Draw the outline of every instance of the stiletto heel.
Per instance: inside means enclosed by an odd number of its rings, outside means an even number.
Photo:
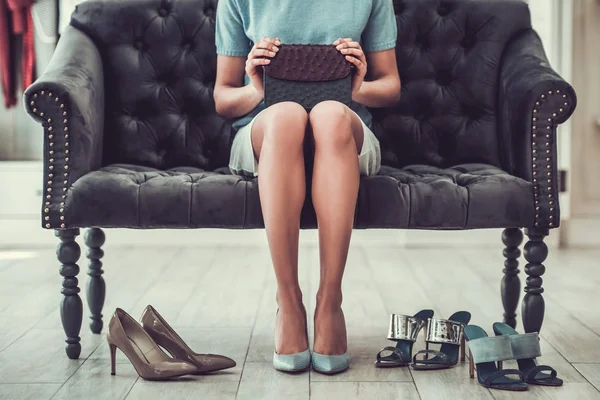
[[[413,358],[412,367],[417,370],[430,370],[450,368],[458,364],[459,359],[464,360],[464,343],[463,330],[465,325],[469,323],[471,316],[470,312],[460,311],[455,313],[446,320],[429,318],[427,322],[426,339],[426,348],[416,353]],[[429,343],[441,344],[440,350],[429,350]],[[424,358],[418,359],[419,355]]]
[[[506,323],[493,323],[493,329],[497,337],[505,336],[509,338],[513,354],[513,358],[517,361],[518,368],[523,374],[527,383],[544,386],[562,386],[563,382],[557,375],[557,371],[552,367],[545,365],[537,365],[535,359],[541,355],[538,333],[532,333],[520,334]],[[502,368],[500,361],[499,368]]]
[[[111,375],[115,375],[116,373],[116,351],[117,347],[111,343],[109,342],[108,342],[110,354],[111,364]]]
[[[461,352],[460,361],[463,362],[465,361],[465,350],[466,344],[464,336],[464,333],[461,338]]]
[[[470,378],[473,379],[474,379],[474,372],[475,368],[474,366],[473,357],[471,352],[469,349],[469,370]]]
[[[472,379],[475,375],[475,365],[476,367],[478,383],[487,388],[514,391],[526,391],[528,387],[523,375],[519,370],[507,369],[509,370],[501,370],[497,368],[496,362],[513,359],[513,355],[510,343],[507,336],[488,337],[485,331],[480,327],[473,325],[467,325],[464,330],[464,335],[469,347],[469,374]],[[513,379],[508,376],[518,376],[518,379]]]
[[[406,366],[411,362],[413,345],[417,339],[419,333],[426,324],[428,319],[433,317],[433,310],[422,310],[413,316],[394,314],[390,316],[388,339],[396,342],[396,347],[388,346],[381,350],[377,355],[377,359],[374,365],[378,368],[399,367]],[[385,352],[389,352],[392,354],[385,356],[381,355]]]
[[[149,380],[163,380],[189,374],[196,372],[196,367],[192,364],[168,356],[136,321],[131,316],[121,309],[117,308],[108,325],[107,340],[109,344],[111,355],[111,373],[115,373],[116,355],[116,348],[122,351],[132,364],[139,376],[144,379]]]

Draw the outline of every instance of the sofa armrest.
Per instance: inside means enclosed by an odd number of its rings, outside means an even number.
[[[102,62],[100,53],[90,38],[78,29],[69,26],[61,36],[55,52],[46,70],[25,92],[24,101],[27,112],[37,121],[41,123],[44,129],[44,193],[43,224],[45,228],[64,228],[64,209],[69,187],[82,176],[101,167],[104,126],[104,82]]]
[[[549,64],[540,37],[532,30],[527,30],[511,41],[505,51],[501,65],[499,99],[499,124],[505,159],[510,172],[531,182],[532,176],[532,142],[533,126],[537,130],[546,130],[549,125],[552,134],[558,125],[566,121],[572,114],[576,105],[576,95],[571,85],[556,73]],[[544,137],[548,132],[537,132]]]
[[[536,211],[534,225],[542,227],[557,227],[559,223],[557,152],[556,129],[558,125],[566,121],[574,112],[577,100],[574,89],[554,71],[549,64],[539,37],[534,30],[527,30],[520,34],[510,42],[503,56],[500,75],[499,90],[498,117],[504,163],[509,172],[532,183]]]

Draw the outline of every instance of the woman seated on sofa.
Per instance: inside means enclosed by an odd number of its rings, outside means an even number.
[[[378,174],[381,162],[379,142],[371,130],[371,117],[366,107],[386,107],[399,100],[400,86],[395,54],[397,28],[391,0],[353,0],[342,2],[331,0],[220,0],[217,11],[216,44],[219,57],[215,93],[217,111],[223,116],[232,119],[237,130],[231,152],[230,170],[235,174],[258,178],[261,204],[277,282],[277,305],[274,364],[278,370],[295,371],[307,369],[312,362],[308,345],[306,314],[298,281],[298,249],[300,214],[306,196],[305,155],[314,157],[311,193],[319,228],[321,279],[315,310],[313,368],[319,372],[336,373],[348,368],[346,329],[342,309],[342,281],[352,230],[360,177]],[[285,44],[333,44],[355,67],[352,84],[352,107],[333,101],[322,102],[308,112],[298,104],[285,102],[265,108],[262,70],[276,54],[280,45]]]

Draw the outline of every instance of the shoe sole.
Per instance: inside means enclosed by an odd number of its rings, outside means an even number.
[[[339,374],[349,370],[350,367],[346,367],[345,369],[334,371],[321,371],[314,368],[312,368],[312,370],[320,374],[330,376]]]
[[[310,366],[307,367],[302,369],[295,369],[289,370],[276,368],[274,367],[275,370],[281,372],[287,373],[294,374],[305,372],[309,370],[310,368]]]
[[[409,365],[409,363],[376,363],[378,362],[374,363],[374,364],[376,368],[391,368],[404,367],[408,367]]]

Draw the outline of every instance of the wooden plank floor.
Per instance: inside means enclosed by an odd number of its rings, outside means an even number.
[[[544,282],[547,313],[542,334],[542,362],[554,366],[565,381],[563,388],[531,387],[527,393],[509,393],[484,389],[469,378],[466,363],[445,371],[420,372],[407,369],[375,369],[373,363],[377,350],[391,343],[385,340],[389,313],[413,313],[424,308],[432,308],[440,319],[464,308],[473,314],[472,322],[487,329],[502,316],[499,287],[503,262],[501,245],[496,249],[414,249],[384,247],[354,241],[350,252],[345,280],[345,311],[349,334],[351,369],[346,373],[330,377],[312,373],[289,375],[274,371],[271,365],[275,310],[275,283],[267,247],[240,247],[236,244],[205,247],[130,247],[106,246],[104,262],[107,297],[104,313],[106,321],[115,307],[121,307],[137,318],[147,304],[153,304],[193,348],[200,352],[228,354],[239,363],[235,368],[225,372],[199,377],[186,377],[174,382],[147,382],[140,379],[126,358],[118,351],[117,376],[110,376],[108,350],[104,337],[89,333],[87,306],[82,331],[82,354],[80,360],[68,360],[63,350],[64,338],[58,308],[61,281],[53,249],[0,253],[0,399],[287,399],[433,399],[600,399],[600,308],[596,307],[600,284],[599,251],[551,249]],[[300,279],[309,313],[309,328],[311,332],[315,290],[318,286],[318,248],[305,244],[300,251]],[[80,260],[80,287],[85,288],[87,259]],[[424,348],[421,338],[415,349]]]

